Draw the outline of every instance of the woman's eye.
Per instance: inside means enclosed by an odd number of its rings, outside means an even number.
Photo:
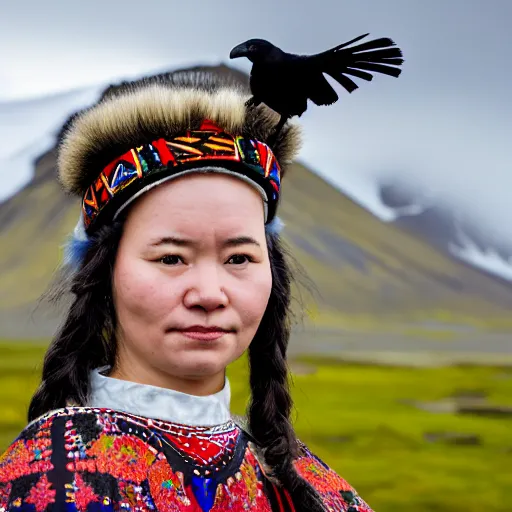
[[[236,265],[240,265],[253,260],[247,255],[241,254],[237,254],[239,255],[233,255],[228,261],[228,263]]]
[[[174,255],[167,255],[157,260],[165,265],[169,265],[170,266],[179,264],[182,260],[180,256]]]

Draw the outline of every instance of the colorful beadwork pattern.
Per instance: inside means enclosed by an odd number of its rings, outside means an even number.
[[[93,224],[95,219],[110,201],[130,185],[144,183],[157,173],[161,175],[164,170],[166,176],[171,176],[189,168],[215,164],[234,163],[241,164],[236,171],[254,179],[264,186],[270,184],[270,188],[266,187],[269,204],[269,212],[274,211],[279,197],[280,185],[280,167],[270,148],[262,142],[226,133],[210,121],[205,120],[199,130],[191,131],[167,139],[159,139],[147,144],[131,149],[107,165],[86,192],[83,199],[82,208],[86,230]]]
[[[232,421],[213,427],[193,427],[164,422],[110,410],[79,407],[68,407],[48,414],[30,424],[0,458],[0,512],[43,512],[47,511],[86,512],[112,512],[116,511],[143,512],[157,511],[162,512],[244,512],[251,510],[262,512],[294,512],[292,501],[287,491],[275,485],[267,479],[250,447],[246,434]],[[304,447],[305,456],[296,461],[297,469],[320,493],[329,511],[372,512],[350,485]]]
[[[301,445],[304,455],[295,462],[295,466],[299,474],[312,485],[321,495],[328,510],[336,511],[361,512],[372,512],[371,508],[364,502],[346,480],[341,477],[331,469],[320,459],[309,451],[308,447]]]

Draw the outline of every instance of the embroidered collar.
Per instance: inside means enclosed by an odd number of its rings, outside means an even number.
[[[169,389],[112,378],[101,374],[110,367],[106,366],[92,370],[90,377],[90,391],[87,406],[98,408],[107,408],[146,417],[179,424],[194,426],[211,426],[223,424],[230,420],[231,416],[229,408],[231,395],[229,382],[226,377],[224,388],[220,392],[207,396],[195,396]]]

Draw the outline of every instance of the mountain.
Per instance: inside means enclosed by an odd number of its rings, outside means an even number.
[[[9,102],[0,102],[0,175],[1,179],[0,196],[0,202],[4,201],[30,182],[34,173],[34,161],[41,155],[52,148],[55,143],[55,135],[67,118],[79,107],[81,108],[97,100],[104,86],[97,86],[39,98]]]
[[[391,222],[383,222],[351,198],[319,176],[316,171],[296,162],[283,182],[283,196],[280,215],[285,224],[284,237],[299,266],[314,285],[312,294],[304,293],[303,300],[317,322],[332,325],[340,318],[389,319],[396,321],[434,321],[445,320],[456,323],[475,321],[480,323],[507,322],[512,303],[512,286],[509,282],[480,271],[448,255],[443,248]],[[36,159],[34,175],[23,187],[0,204],[0,337],[37,338],[51,335],[61,317],[59,311],[52,312],[44,302],[38,305],[38,298],[46,289],[62,255],[61,246],[74,227],[80,211],[76,199],[65,196],[56,181],[56,154],[53,148]],[[247,84],[247,77],[224,67],[213,68]]]
[[[477,218],[464,215],[452,205],[429,200],[423,197],[414,187],[397,182],[383,183],[379,186],[379,193],[382,203],[394,212],[393,224],[423,239],[446,254],[458,258],[487,272],[512,280],[512,243],[498,236],[487,228],[482,227]]]

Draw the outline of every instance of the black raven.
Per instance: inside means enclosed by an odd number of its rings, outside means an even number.
[[[370,35],[366,34],[321,53],[307,56],[287,53],[266,40],[260,39],[251,39],[234,47],[230,53],[230,58],[247,57],[253,64],[250,77],[250,85],[252,96],[246,106],[255,106],[264,103],[282,116],[274,132],[276,137],[288,119],[294,116],[300,116],[306,111],[308,98],[317,105],[329,105],[338,101],[338,95],[325,77],[324,73],[331,76],[350,93],[359,87],[347,74],[368,81],[372,80],[373,76],[370,72],[375,72],[397,77],[401,74],[401,69],[394,67],[403,64],[402,52],[390,38],[381,38],[368,41],[349,48],[346,47]]]

